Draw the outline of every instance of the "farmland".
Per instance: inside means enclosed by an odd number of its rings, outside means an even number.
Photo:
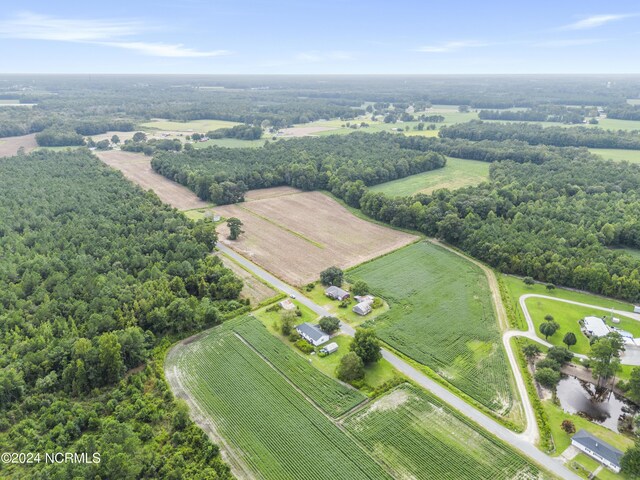
[[[189,133],[194,132],[203,133],[222,128],[229,128],[239,124],[239,123],[220,120],[195,120],[186,122],[173,121],[158,119],[152,121],[140,124],[140,127],[153,130],[158,130]]]
[[[243,283],[243,288],[241,292],[241,297],[249,298],[252,305],[256,305],[268,299],[276,296],[278,292],[277,292],[270,286],[263,282],[238,264],[224,255],[220,255],[224,265],[231,270],[238,277],[242,279]]]
[[[183,385],[195,398],[196,403],[214,422],[219,433],[229,444],[235,458],[252,472],[251,478],[258,475],[266,479],[297,479],[308,478],[331,479],[383,479],[391,477],[348,436],[279,373],[238,337],[234,333],[232,327],[239,322],[233,321],[215,329],[198,341],[183,345],[178,355],[169,355],[168,369],[175,367]],[[329,388],[346,388],[330,380]],[[304,360],[294,355],[288,359],[304,364]]]
[[[0,157],[15,155],[20,147],[24,147],[25,153],[28,153],[37,147],[34,134],[11,137],[0,138]]]
[[[188,189],[158,174],[151,169],[150,164],[150,158],[142,154],[112,150],[110,151],[97,151],[96,154],[104,163],[121,171],[127,178],[140,186],[145,190],[152,189],[162,201],[180,210],[184,210],[207,207],[208,203],[199,199]]]
[[[233,249],[289,283],[300,286],[317,279],[321,271],[332,265],[347,268],[396,249],[416,240],[416,236],[400,232],[359,219],[334,200],[319,192],[301,192],[288,188],[258,190],[249,194],[246,203],[216,207],[215,212],[225,217],[237,217],[242,220],[245,233],[236,241],[227,241],[228,229],[226,225],[219,227],[220,238]]]
[[[369,451],[382,459],[396,471],[399,478],[424,479],[449,479],[453,478],[486,479],[540,478],[541,472],[537,467],[524,459],[517,453],[465,419],[431,395],[405,384],[345,419],[344,425]]]
[[[374,294],[383,298],[389,303],[391,309],[371,323],[381,339],[397,350],[434,371],[460,390],[492,410],[504,415],[512,411],[514,403],[510,373],[500,338],[500,332],[490,298],[489,288],[483,272],[475,265],[440,247],[427,242],[419,242],[348,271],[349,280],[365,280]]]
[[[610,159],[620,161],[627,161],[631,163],[640,163],[640,150],[609,149],[600,149],[592,148],[588,150],[595,154],[599,155],[604,159],[608,160]]]
[[[471,185],[476,185],[488,179],[489,173],[489,163],[485,162],[447,157],[447,163],[445,167],[377,185],[369,189],[375,192],[381,192],[393,196],[406,196],[421,193],[427,194],[441,188],[453,189]]]

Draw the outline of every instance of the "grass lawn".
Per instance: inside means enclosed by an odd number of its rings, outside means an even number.
[[[622,248],[621,250],[625,251],[624,252],[632,257],[637,260],[640,260],[640,250],[632,248]]]
[[[510,302],[516,314],[518,323],[522,329],[526,329],[526,324],[521,310],[519,306],[519,299],[521,295],[528,294],[538,294],[575,301],[592,305],[600,306],[604,308],[614,308],[619,310],[633,312],[633,305],[625,302],[584,292],[580,292],[559,288],[550,291],[546,289],[545,284],[536,283],[530,286],[525,285],[521,278],[509,275],[499,275],[507,290],[509,298],[504,300]],[[607,314],[603,310],[601,315]]]
[[[142,128],[161,130],[167,131],[190,132],[206,133],[206,132],[222,128],[229,128],[239,124],[240,123],[218,120],[197,120],[186,122],[163,120],[154,120],[138,125]]]
[[[209,208],[198,208],[190,210],[183,211],[182,213],[189,218],[196,221],[199,220],[206,218],[205,215],[208,212],[213,212],[213,207]]]
[[[546,321],[544,317],[549,314],[553,316],[555,321],[560,325],[560,329],[552,336],[547,339],[550,343],[560,346],[564,346],[562,339],[566,333],[572,332],[576,335],[577,341],[576,345],[571,347],[571,351],[577,353],[588,354],[590,351],[589,341],[587,337],[581,333],[578,321],[586,316],[594,316],[601,317],[607,315],[606,323],[610,326],[614,326],[630,332],[636,337],[640,337],[640,322],[620,316],[616,316],[621,320],[619,324],[612,324],[610,321],[610,315],[603,311],[569,304],[553,300],[538,298],[533,297],[526,300],[526,304],[533,320],[537,335],[541,338],[545,338],[539,331],[539,326]]]
[[[552,400],[546,400],[542,402],[543,408],[549,420],[549,423],[556,448],[554,455],[559,455],[567,449],[571,442],[571,436],[562,430],[561,425],[563,420],[568,419],[574,423],[577,431],[584,429],[595,435],[615,447],[623,451],[633,445],[634,441],[630,438],[594,423],[580,416],[564,412],[560,406],[554,404]]]
[[[437,189],[443,188],[454,189],[478,184],[484,181],[488,180],[490,163],[485,162],[447,157],[447,163],[445,167],[377,185],[370,187],[371,191],[384,193],[391,196],[407,196],[422,193],[428,194]]]
[[[365,321],[373,319],[389,310],[388,304],[385,301],[383,306],[377,309],[372,310],[369,314],[363,317],[353,312],[352,309],[357,303],[352,297],[348,308],[339,308],[340,302],[328,298],[324,293],[326,287],[318,283],[310,293],[305,290],[301,292],[317,304],[322,306],[329,311],[332,315],[353,326],[359,325]],[[348,291],[350,290],[350,285],[346,284],[341,287]]]
[[[604,159],[610,159],[620,161],[627,161],[631,163],[640,163],[640,150],[611,149],[591,148],[588,150],[592,153],[599,155]]]

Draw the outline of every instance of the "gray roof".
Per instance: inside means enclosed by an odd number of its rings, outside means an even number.
[[[301,334],[306,335],[314,341],[319,341],[322,337],[328,335],[317,327],[309,323],[304,323],[296,326],[296,330]]]
[[[607,460],[613,464],[619,466],[621,457],[623,456],[623,452],[605,442],[583,429],[579,431],[572,437],[572,441],[579,443]]]
[[[340,296],[349,295],[349,292],[346,291],[336,286],[329,286],[325,291],[326,294],[336,296]]]

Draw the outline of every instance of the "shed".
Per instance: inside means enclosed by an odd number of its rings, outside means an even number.
[[[294,310],[296,309],[296,305],[289,299],[282,300],[284,301],[279,302],[279,305],[285,310]]]
[[[583,429],[575,434],[572,438],[572,444],[580,450],[612,470],[618,474],[620,471],[620,460],[624,453]]]
[[[357,304],[352,308],[352,311],[359,315],[363,316],[366,315],[371,312],[372,308],[370,302],[361,302]]]
[[[313,345],[317,346],[327,342],[330,337],[318,327],[309,323],[304,323],[295,327],[297,332],[307,341]]]
[[[336,342],[332,342],[323,347],[321,350],[322,353],[329,354],[333,353],[338,350],[338,345]]]
[[[361,303],[362,302],[367,302],[372,303],[374,300],[374,296],[370,295],[366,295],[358,296],[357,295],[353,297],[357,302]]]

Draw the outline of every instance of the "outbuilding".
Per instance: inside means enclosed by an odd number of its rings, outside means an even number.
[[[584,328],[586,332],[589,336],[600,337],[606,336],[611,331],[602,318],[593,316],[588,316],[583,319],[584,324]]]
[[[575,434],[572,438],[572,445],[612,470],[616,473],[620,473],[620,461],[624,453],[583,429]]]
[[[333,343],[330,343],[325,346],[320,350],[322,353],[329,354],[333,353],[338,350],[338,344],[335,342],[331,342]]]
[[[309,323],[304,323],[295,327],[300,336],[313,345],[318,346],[329,341],[330,338],[328,334],[327,334],[318,327]]]
[[[369,302],[361,302],[357,304],[352,308],[352,311],[359,315],[364,316],[371,312],[372,308],[371,303]]]

